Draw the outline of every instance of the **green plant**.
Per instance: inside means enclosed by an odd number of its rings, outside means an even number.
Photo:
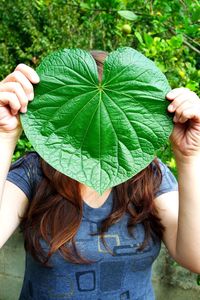
[[[35,90],[35,100],[30,103],[28,113],[20,115],[25,132],[36,150],[48,163],[61,172],[92,187],[100,193],[113,186],[125,181],[146,167],[153,159],[155,155],[155,150],[159,149],[166,141],[172,129],[172,118],[166,114],[167,102],[164,97],[170,88],[165,76],[159,70],[154,63],[138,52],[129,47],[123,47],[113,52],[105,59],[102,82],[99,82],[96,64],[91,54],[80,49],[65,49],[54,53],[46,57],[37,69],[41,79]]]
[[[110,1],[104,0],[97,1],[93,0],[39,0],[35,1],[17,0],[13,6],[13,0],[1,0],[0,13],[0,78],[11,72],[18,63],[23,62],[35,68],[40,63],[41,59],[53,51],[64,48],[99,49],[112,51],[121,46],[129,46],[138,50],[154,61],[161,70],[167,77],[172,88],[182,86],[186,86],[198,93],[199,87],[199,71],[200,37],[199,22],[200,6],[197,0],[152,1],[126,0],[114,0]],[[165,162],[171,161],[172,152],[169,144],[159,154]],[[131,33],[125,35],[121,29],[125,22],[131,26]],[[17,151],[23,155],[26,145],[25,141],[24,148]]]

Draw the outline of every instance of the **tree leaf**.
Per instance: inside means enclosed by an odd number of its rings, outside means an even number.
[[[141,35],[140,32],[135,31],[134,33],[140,44],[143,44],[143,40]]]
[[[47,56],[37,69],[41,80],[35,90],[35,99],[29,103],[27,114],[21,114],[21,120],[25,133],[35,149],[45,161],[62,173],[93,188],[101,194],[107,189],[124,182],[143,169],[155,158],[155,151],[165,144],[172,130],[172,121],[166,110],[168,103],[164,96],[170,89],[166,78],[152,61],[132,48],[124,47],[109,54],[105,61],[102,82],[99,83],[96,63],[89,52],[79,49],[64,49]]]
[[[134,21],[139,17],[131,11],[127,10],[122,10],[118,11],[118,13],[119,15],[127,20]]]

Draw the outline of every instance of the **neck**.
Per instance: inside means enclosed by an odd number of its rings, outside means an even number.
[[[105,201],[108,197],[112,189],[113,188],[111,188],[107,190],[101,195],[96,191],[90,187],[87,186],[83,184],[80,184],[81,196],[84,202],[85,202],[92,207],[97,208],[101,206]]]

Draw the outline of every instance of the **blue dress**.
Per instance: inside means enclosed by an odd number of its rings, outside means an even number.
[[[89,206],[84,202],[83,209],[83,216],[81,225],[76,236],[76,244],[81,254],[88,259],[95,260],[91,265],[70,263],[63,258],[58,251],[52,256],[49,262],[53,264],[53,268],[49,268],[45,267],[34,259],[27,251],[24,279],[22,288],[19,300],[55,300],[59,299],[88,300],[124,300],[128,299],[135,300],[154,300],[155,298],[151,280],[152,264],[159,254],[161,241],[157,238],[154,242],[152,238],[142,252],[136,249],[143,242],[144,236],[144,229],[142,224],[137,224],[134,229],[134,238],[129,236],[126,226],[128,215],[124,215],[118,222],[111,226],[105,234],[105,238],[106,242],[115,255],[111,255],[106,249],[102,243],[99,236],[91,236],[90,233],[96,232],[102,220],[110,213],[112,208],[113,195],[112,191],[102,206],[98,208],[93,208]],[[30,202],[31,201],[37,185],[44,176],[41,169],[39,161],[39,157],[37,153],[33,152],[13,163],[13,169],[9,171],[7,179],[19,187],[27,196]],[[163,178],[157,196],[167,192],[177,190],[177,182],[175,178],[168,168],[160,161]],[[45,241],[41,239],[40,242],[44,250],[46,251],[50,248]]]

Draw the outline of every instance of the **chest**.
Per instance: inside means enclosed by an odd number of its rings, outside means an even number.
[[[133,236],[129,235],[127,228],[128,214],[123,215],[118,222],[110,226],[104,234],[105,245],[103,242],[100,235],[98,234],[101,223],[111,212],[113,200],[112,194],[110,194],[108,198],[100,208],[95,209],[89,206],[85,202],[83,209],[83,214],[81,223],[75,237],[76,247],[80,254],[85,258],[95,262],[95,266],[102,266],[106,269],[108,265],[112,272],[113,264],[120,266],[123,265],[123,268],[128,268],[130,272],[134,272],[150,268],[153,262],[159,254],[161,243],[159,239],[154,240],[150,239],[143,250],[139,250],[139,246],[143,243],[145,237],[145,233],[143,224],[137,224],[133,229]],[[58,252],[52,256],[52,263],[57,268],[64,267],[69,268],[73,267],[71,263],[66,261]]]
[[[151,264],[157,256],[160,250],[160,240],[153,241],[152,239],[149,240],[147,245],[142,251],[138,249],[143,242],[145,236],[144,227],[142,224],[138,224],[134,227],[133,232],[133,236],[129,235],[127,228],[128,215],[124,215],[119,221],[108,228],[107,232],[104,233],[104,237],[105,245],[103,242],[99,234],[93,235],[97,233],[100,226],[100,221],[91,221],[84,217],[76,236],[76,243],[79,250],[84,257],[97,261],[101,261],[102,260],[106,261],[113,260],[117,261],[123,259],[128,261],[137,260],[141,262],[149,263]]]

